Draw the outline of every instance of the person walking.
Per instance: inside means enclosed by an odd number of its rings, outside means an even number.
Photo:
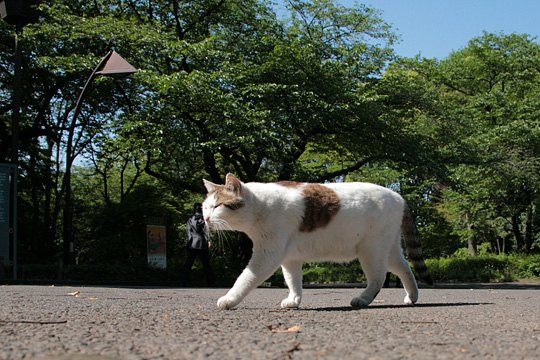
[[[210,265],[210,252],[211,244],[208,229],[204,221],[202,211],[202,203],[194,203],[194,215],[187,221],[187,233],[188,237],[187,248],[187,256],[182,277],[182,285],[187,286],[193,264],[196,258],[199,258],[203,266],[207,281],[207,285],[210,286],[214,285],[214,275]]]

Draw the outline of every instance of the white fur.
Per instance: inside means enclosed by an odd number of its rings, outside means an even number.
[[[405,303],[412,304],[417,301],[418,291],[416,282],[402,251],[400,239],[401,225],[405,203],[401,196],[386,188],[366,183],[346,183],[324,184],[336,192],[340,200],[340,209],[327,226],[310,232],[299,231],[305,207],[301,187],[287,187],[273,183],[242,183],[241,196],[245,205],[235,211],[223,206],[215,207],[216,195],[212,192],[217,185],[204,181],[210,194],[203,204],[203,213],[208,226],[216,228],[225,222],[230,229],[245,232],[253,242],[253,255],[248,265],[225,296],[219,299],[217,304],[220,309],[230,309],[240,303],[248,293],[262,283],[281,266],[290,294],[280,305],[285,308],[295,308],[299,306],[302,298],[302,263],[316,261],[348,262],[355,259],[359,259],[368,282],[367,288],[350,302],[353,307],[360,307],[369,305],[382,287],[388,269],[400,277],[407,293]]]

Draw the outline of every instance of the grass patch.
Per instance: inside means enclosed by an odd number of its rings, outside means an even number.
[[[522,255],[511,254],[513,255],[483,255],[475,257],[467,256],[463,256],[434,259],[427,259],[426,264],[435,282],[495,282],[514,281],[520,279],[533,279],[540,278],[540,255],[520,256]]]

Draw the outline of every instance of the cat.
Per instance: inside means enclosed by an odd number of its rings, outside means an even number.
[[[225,185],[218,185],[203,179],[208,194],[203,204],[203,217],[209,228],[220,230],[234,230],[243,232],[253,241],[253,254],[248,264],[229,291],[216,302],[219,309],[231,309],[238,305],[247,295],[275,272],[281,266],[289,294],[281,303],[281,308],[296,308],[300,306],[302,295],[302,262],[326,261],[347,262],[358,259],[367,278],[367,286],[360,295],[352,299],[351,304],[353,308],[365,307],[371,303],[380,290],[385,280],[387,269],[400,277],[406,291],[405,304],[415,304],[418,299],[418,287],[414,276],[403,254],[400,237],[402,232],[408,257],[421,280],[432,285],[431,278],[423,259],[421,246],[410,210],[401,196],[390,189],[369,183],[339,183],[319,184],[285,181],[274,183],[242,182],[229,172]]]

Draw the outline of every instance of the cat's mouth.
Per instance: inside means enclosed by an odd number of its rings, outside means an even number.
[[[205,224],[208,230],[213,230],[219,231],[224,230],[232,230],[231,226],[225,221],[220,219],[205,219]]]
[[[218,222],[217,224],[216,222],[209,219],[205,220],[205,226],[209,229],[215,230],[219,230]]]

